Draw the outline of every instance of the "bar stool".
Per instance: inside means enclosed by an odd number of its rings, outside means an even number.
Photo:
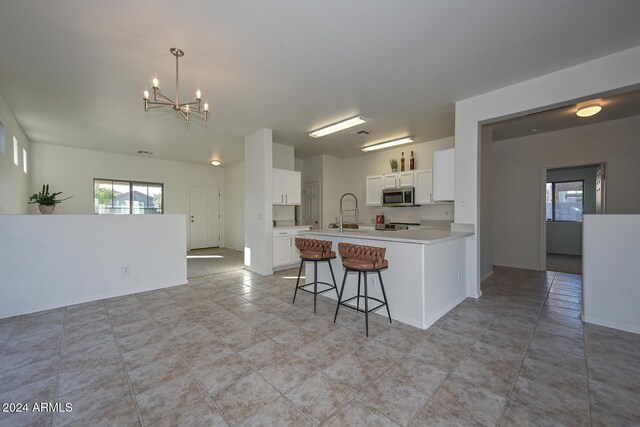
[[[340,292],[338,295],[338,302],[334,318],[335,323],[340,305],[365,313],[366,336],[368,337],[368,314],[373,311],[377,310],[383,306],[387,307],[386,308],[390,323],[392,322],[388,305],[385,291],[381,275],[381,270],[388,268],[388,262],[385,258],[386,248],[357,245],[340,242],[338,245],[340,254],[345,272]],[[348,299],[342,301],[346,279],[349,272],[358,272],[358,286],[357,295]],[[368,292],[367,273],[377,273],[379,278],[384,301],[373,297],[368,296]],[[369,299],[381,303],[373,308],[369,309]],[[364,295],[360,295],[361,287],[361,275],[364,275]],[[359,309],[360,298],[364,298],[364,310]],[[356,298],[356,307],[347,303]]]
[[[338,294],[335,278],[331,264],[331,260],[336,258],[336,254],[332,250],[332,242],[330,241],[302,238],[296,238],[295,241],[296,246],[300,253],[301,262],[292,304],[296,302],[295,301],[298,289],[314,294],[314,314],[316,311],[316,295],[335,289]],[[306,260],[314,262],[314,281],[311,283],[299,285],[302,268]],[[318,282],[317,278],[318,266],[318,262],[325,261],[328,263],[333,281],[333,285],[326,282]],[[318,284],[330,286],[327,288],[318,292]],[[305,289],[313,285],[313,290]]]

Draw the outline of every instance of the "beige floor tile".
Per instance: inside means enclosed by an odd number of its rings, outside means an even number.
[[[358,392],[366,385],[380,376],[382,372],[377,366],[370,364],[352,354],[348,354],[322,370],[324,374],[333,380],[347,387],[354,392]]]
[[[285,347],[272,340],[268,339],[255,345],[243,350],[238,353],[241,357],[255,369],[259,369],[266,365],[274,363],[286,356],[288,352]]]
[[[393,378],[385,375],[368,385],[358,396],[362,398],[367,404],[394,421],[401,425],[407,425],[424,404],[428,396],[400,379]]]
[[[270,404],[280,397],[280,393],[257,374],[255,372],[239,379],[235,384],[214,396],[214,401],[227,421],[232,425],[236,425],[251,417],[264,407]]]
[[[466,356],[460,360],[456,367],[452,372],[452,376],[458,377],[478,387],[482,387],[500,396],[507,397],[511,391],[520,367],[519,361],[514,363],[487,363],[476,359],[472,357]]]
[[[316,341],[306,346],[301,348],[295,352],[295,354],[309,364],[320,369],[327,367],[335,362],[347,353],[347,351],[341,348],[333,346],[323,341]]]
[[[193,375],[186,374],[165,382],[135,396],[143,423],[147,425],[158,420],[174,410],[184,407],[190,403],[198,401],[204,397],[204,392],[199,384]]]
[[[520,371],[520,375],[524,378],[553,388],[562,392],[571,394],[582,399],[587,399],[587,379],[585,376],[576,374],[538,362],[530,358],[525,358]]]
[[[273,363],[264,366],[257,371],[263,378],[281,392],[284,393],[297,386],[309,377],[315,374],[317,371],[314,367],[307,363],[297,356],[292,354],[285,354],[284,356]]]
[[[640,424],[640,395],[621,388],[604,383],[590,378],[589,383],[589,397],[592,404],[623,416],[629,419],[635,423]]]
[[[390,365],[401,359],[406,354],[390,346],[374,340],[369,340],[353,352],[353,354],[367,362],[382,368]]]
[[[240,358],[233,354],[220,359],[212,363],[196,367],[194,370],[196,376],[207,392],[212,396],[216,395],[239,380],[240,378],[253,372],[249,365]]]
[[[360,399],[356,398],[324,423],[328,427],[357,427],[361,426],[374,427],[398,427],[399,425],[377,411]]]
[[[286,399],[283,396],[276,400],[276,401],[265,406],[259,411],[251,417],[241,424],[244,427],[252,427],[273,426],[292,427],[313,426],[313,423],[297,408]]]
[[[559,421],[567,425],[583,426],[588,423],[588,408],[587,401],[570,394],[559,391],[551,387],[532,381],[520,376],[517,380],[510,399],[527,406],[542,413],[545,417]]]
[[[347,404],[355,395],[345,387],[334,382],[327,377],[320,373],[316,373],[298,386],[286,393],[286,397],[308,417],[318,424],[324,422],[327,418]]]
[[[79,427],[83,426],[100,427],[109,427],[113,426],[132,427],[141,426],[136,406],[132,397],[128,396],[122,400],[97,410],[93,412],[89,415],[71,424],[70,427]]]
[[[179,356],[173,354],[158,360],[152,363],[143,365],[135,369],[128,371],[129,379],[134,393],[137,394],[178,377],[186,375],[189,370]]]
[[[508,401],[507,405],[498,425],[506,427],[516,426],[523,427],[563,427],[559,422],[550,420],[545,418],[539,413],[525,406],[513,401]]]

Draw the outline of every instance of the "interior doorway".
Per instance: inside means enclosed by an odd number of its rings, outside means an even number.
[[[189,225],[190,249],[211,248],[220,246],[220,222],[221,218],[220,209],[220,188],[213,186],[191,186],[190,191],[190,220]]]
[[[320,181],[313,181],[304,183],[302,192],[303,194],[302,225],[311,225],[312,229],[320,229],[322,222],[320,205],[321,207],[321,188]]]
[[[545,214],[542,240],[546,262],[546,270],[569,273],[582,274],[582,232],[583,214],[604,214],[604,164],[575,165],[560,167],[546,168],[545,191]]]

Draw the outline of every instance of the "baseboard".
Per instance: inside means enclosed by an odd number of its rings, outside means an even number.
[[[494,271],[492,270],[491,269],[488,273],[481,277],[481,282],[485,281],[487,279],[494,274]]]
[[[437,321],[465,299],[466,299],[468,295],[466,293],[459,297],[450,304],[428,319],[426,319],[421,329],[426,329],[433,325]]]
[[[633,325],[621,324],[616,322],[612,322],[587,316],[583,313],[581,317],[583,322],[593,324],[600,326],[606,327],[636,334],[640,334],[640,325]]]

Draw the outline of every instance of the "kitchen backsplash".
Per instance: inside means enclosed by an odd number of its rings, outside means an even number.
[[[453,221],[454,215],[454,204],[443,204],[441,205],[435,205],[415,207],[366,207],[360,208],[360,213],[358,222],[363,223],[375,223],[375,215],[384,214],[386,222],[397,222],[418,223],[422,220],[446,220]]]

